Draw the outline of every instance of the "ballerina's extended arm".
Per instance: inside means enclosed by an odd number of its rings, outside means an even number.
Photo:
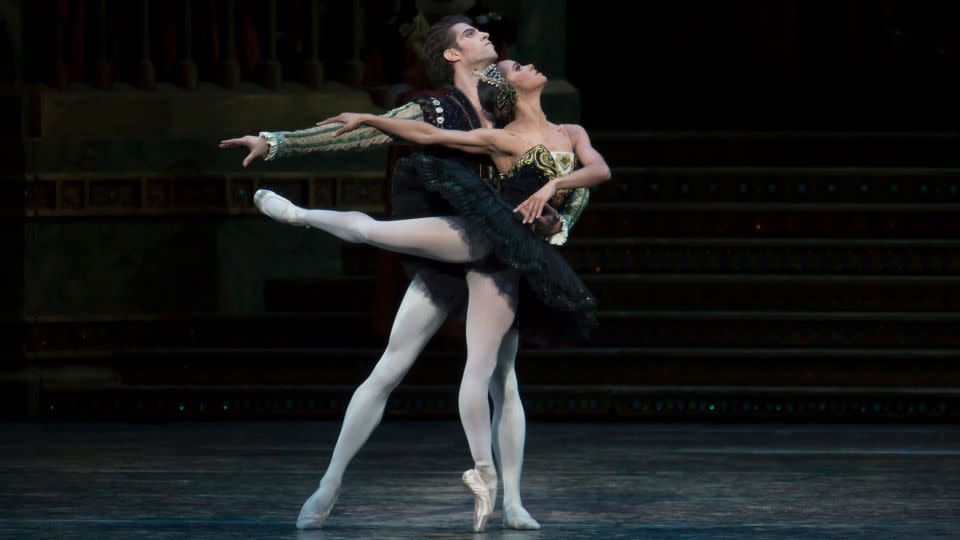
[[[470,131],[443,130],[423,122],[390,118],[360,113],[343,113],[335,117],[319,122],[317,126],[338,126],[333,137],[350,132],[362,126],[369,126],[403,139],[425,145],[441,144],[472,153],[517,156],[525,151],[524,143],[515,134],[499,129],[477,129]],[[549,231],[539,229],[554,244],[563,244],[572,225],[579,217],[590,195],[585,188],[575,188],[565,204],[557,213],[557,220],[545,221],[543,209],[550,206],[544,202],[536,216],[525,215],[524,223],[550,224]],[[589,146],[589,139],[585,139],[588,148],[574,144],[578,155],[583,154],[587,167],[573,174],[584,176],[589,185],[600,182],[605,173],[609,179],[609,171],[602,157]]]
[[[363,124],[421,145],[442,145],[471,153],[497,155],[516,155],[522,152],[522,142],[515,134],[499,129],[482,128],[469,131],[445,130],[420,121],[391,118],[362,113],[344,113],[321,122],[317,126],[338,123],[344,124],[334,133],[334,137],[352,131]]]

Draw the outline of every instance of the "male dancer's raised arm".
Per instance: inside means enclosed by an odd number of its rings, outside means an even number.
[[[269,161],[282,157],[289,157],[318,152],[327,152],[351,150],[363,150],[392,143],[395,139],[371,126],[356,130],[348,137],[340,137],[334,138],[335,126],[317,126],[309,128],[292,131],[260,132],[258,136],[248,136],[220,141],[219,148],[246,147],[249,152],[243,161],[243,166],[247,167],[254,159],[259,158]],[[383,114],[388,118],[397,118],[422,121],[424,117],[421,103],[410,102]]]

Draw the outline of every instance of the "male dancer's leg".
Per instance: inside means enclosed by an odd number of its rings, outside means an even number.
[[[461,419],[475,466],[464,473],[463,481],[476,497],[474,512],[474,532],[483,531],[496,499],[497,477],[493,462],[491,424],[488,396],[491,380],[497,364],[497,355],[504,337],[513,322],[517,302],[518,274],[512,270],[495,273],[484,273],[473,270],[468,272],[466,278],[469,294],[466,325],[467,357],[459,394],[459,407]]]
[[[523,530],[536,530],[540,528],[539,524],[523,507],[519,491],[524,452],[526,421],[522,402],[520,398],[515,368],[515,363],[519,340],[518,330],[512,327],[504,337],[499,350],[497,366],[490,384],[490,394],[493,400],[494,408],[492,427],[493,445],[500,467],[504,490],[504,514],[503,523],[505,527]]]
[[[297,521],[297,528],[321,528],[337,498],[344,473],[350,461],[363,445],[382,418],[388,396],[396,387],[412,365],[424,347],[446,318],[448,310],[431,299],[420,277],[416,276],[407,289],[396,316],[386,350],[370,375],[357,389],[349,402],[339,436],[328,467],[322,478],[318,489],[304,503]]]

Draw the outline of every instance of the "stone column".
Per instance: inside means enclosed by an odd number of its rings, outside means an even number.
[[[141,9],[140,32],[142,37],[141,46],[141,59],[138,68],[136,86],[147,91],[156,87],[156,71],[150,55],[150,4],[149,0],[141,0]]]
[[[226,30],[225,55],[222,66],[221,77],[221,83],[224,87],[232,89],[238,86],[240,79],[240,66],[237,57],[236,28],[236,12],[234,0],[226,0],[225,6],[226,14]]]
[[[98,30],[97,41],[97,58],[95,66],[94,86],[101,89],[107,89],[111,87],[113,82],[113,70],[108,57],[108,16],[107,0],[99,0],[97,19],[97,26]]]
[[[183,24],[182,31],[183,37],[182,42],[182,51],[181,60],[178,66],[178,81],[181,86],[185,88],[192,89],[196,88],[198,81],[198,69],[196,64],[192,57],[192,43],[193,39],[192,28],[192,0],[184,0]]]
[[[352,0],[351,10],[352,34],[352,42],[351,57],[346,64],[346,72],[345,81],[348,85],[356,87],[360,85],[362,81],[364,65],[361,59],[361,50],[364,40],[362,10],[359,0]]]
[[[268,24],[266,41],[267,49],[266,59],[263,64],[263,84],[266,88],[275,89],[279,88],[283,80],[282,65],[278,62],[276,49],[277,31],[277,0],[269,0],[267,8],[268,10],[267,18]]]
[[[307,52],[303,68],[303,81],[306,86],[313,89],[318,89],[323,82],[325,77],[323,64],[318,57],[320,24],[324,6],[321,4],[321,0],[310,0],[310,12],[309,10],[310,24],[307,45],[309,48]]]

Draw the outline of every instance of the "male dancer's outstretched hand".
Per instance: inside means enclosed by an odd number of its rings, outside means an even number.
[[[242,163],[243,167],[247,167],[255,158],[267,156],[269,149],[269,145],[266,140],[258,136],[249,135],[239,138],[223,140],[219,143],[219,148],[245,147],[250,151]]]

